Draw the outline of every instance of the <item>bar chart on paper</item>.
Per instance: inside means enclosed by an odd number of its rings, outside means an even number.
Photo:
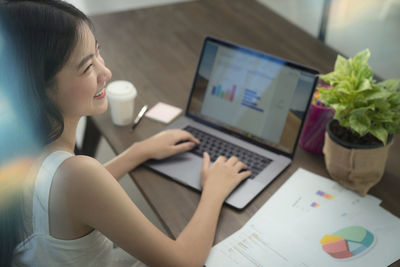
[[[334,196],[324,192],[322,190],[318,190],[316,193],[316,195],[317,195],[324,198],[328,200],[332,200],[334,197]],[[317,202],[313,201],[311,204],[311,207],[316,208],[320,206],[321,205]]]

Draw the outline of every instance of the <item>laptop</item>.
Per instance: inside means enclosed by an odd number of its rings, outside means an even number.
[[[252,49],[211,37],[206,37],[204,42],[189,98],[184,115],[167,127],[169,129],[183,129],[192,133],[202,143],[191,150],[160,161],[153,160],[145,163],[150,168],[196,190],[201,190],[200,175],[204,151],[209,152],[212,162],[220,155],[227,157],[236,156],[252,170],[252,176],[242,182],[228,197],[225,202],[238,209],[242,209],[283,171],[289,166],[294,156],[298,140],[317,81],[317,71],[305,66]]]

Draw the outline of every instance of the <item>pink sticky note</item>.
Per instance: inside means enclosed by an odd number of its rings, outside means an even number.
[[[164,123],[168,124],[182,112],[182,109],[179,108],[165,103],[159,102],[148,111],[145,115],[148,118]]]

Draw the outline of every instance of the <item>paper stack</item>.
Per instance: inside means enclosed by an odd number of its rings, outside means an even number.
[[[363,197],[343,187],[331,180],[312,173],[303,169],[298,169],[292,176],[260,209],[240,230],[213,247],[205,266],[318,266],[363,266],[387,266],[400,258],[400,250],[398,246],[400,235],[400,220],[395,216],[379,206],[381,200],[369,195]]]

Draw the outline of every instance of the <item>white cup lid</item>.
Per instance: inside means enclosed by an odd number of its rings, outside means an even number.
[[[131,82],[122,80],[118,80],[112,82],[108,84],[106,89],[108,97],[114,100],[130,100],[136,97],[137,93],[137,91],[133,84]]]

